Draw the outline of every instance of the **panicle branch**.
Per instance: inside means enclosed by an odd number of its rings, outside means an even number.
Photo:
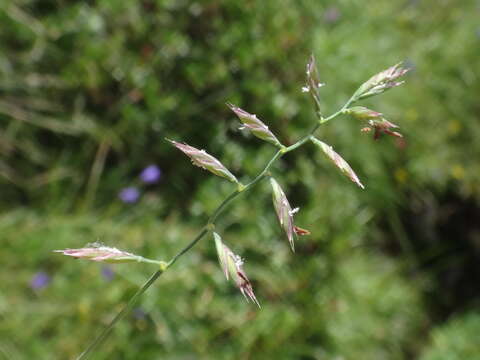
[[[238,188],[223,201],[213,213],[200,233],[168,262],[152,260],[124,251],[99,244],[93,244],[77,249],[55,250],[68,256],[90,260],[116,263],[127,262],[148,262],[158,264],[160,267],[132,297],[122,310],[80,356],[79,360],[84,359],[104,340],[113,327],[133,306],[136,301],[154,282],[164,271],[175,263],[177,259],[194,247],[207,233],[212,232],[221,268],[227,280],[232,279],[246,299],[260,305],[253,291],[252,285],[243,268],[243,260],[226,246],[218,233],[214,232],[215,222],[221,211],[243,191],[248,190],[264,178],[269,177],[273,192],[273,202],[276,214],[282,228],[286,234],[292,251],[296,248],[294,242],[297,235],[310,235],[308,230],[295,226],[293,217],[299,208],[293,209],[279,184],[268,171],[275,161],[284,154],[297,149],[310,141],[320,148],[333,163],[352,181],[364,190],[363,185],[348,163],[326,143],[314,137],[314,133],[320,126],[342,114],[349,114],[360,120],[367,121],[369,126],[362,129],[362,131],[374,130],[376,139],[383,133],[398,137],[403,135],[393,130],[399,127],[386,120],[381,113],[362,106],[349,107],[353,102],[382,93],[403,83],[399,80],[408,70],[397,64],[377,74],[361,85],[341,109],[326,118],[322,117],[319,89],[324,85],[320,83],[313,54],[308,62],[306,70],[306,84],[301,90],[309,93],[313,100],[316,114],[319,119],[311,131],[295,143],[287,147],[283,146],[273,133],[269,129],[256,115],[251,114],[236,106],[228,104],[231,110],[238,116],[244,127],[250,130],[253,135],[280,148],[260,173],[251,182],[244,186],[237,179],[219,160],[204,151],[183,143],[169,140],[173,145],[188,156],[193,164],[238,184]]]

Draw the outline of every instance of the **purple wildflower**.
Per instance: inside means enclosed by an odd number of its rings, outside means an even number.
[[[133,317],[138,320],[142,320],[146,318],[147,317],[147,313],[141,308],[139,307],[137,307],[133,309],[132,312]]]
[[[324,14],[324,21],[329,24],[331,24],[335,23],[340,19],[341,15],[341,13],[338,8],[334,7],[331,7],[327,9]]]
[[[38,271],[33,277],[30,283],[30,287],[34,290],[39,290],[46,287],[50,283],[51,279],[51,278],[47,273],[43,271]]]
[[[140,193],[138,189],[134,187],[126,187],[121,190],[118,196],[119,196],[120,200],[124,202],[125,203],[133,203],[137,202],[138,198],[140,197]]]
[[[159,167],[153,164],[148,166],[141,172],[140,177],[143,182],[147,184],[151,184],[156,183],[160,180],[162,173]]]
[[[110,281],[114,278],[115,274],[111,267],[107,266],[103,266],[101,269],[101,274],[105,281]]]

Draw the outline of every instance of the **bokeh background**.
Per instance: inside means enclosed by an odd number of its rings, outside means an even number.
[[[374,74],[402,60],[412,69],[404,86],[363,102],[400,126],[405,142],[384,136],[379,142],[360,132],[361,124],[344,116],[320,129],[318,136],[331,145],[351,164],[367,188],[363,192],[347,179],[311,144],[285,156],[272,170],[293,205],[302,207],[296,222],[313,233],[300,239],[293,255],[274,215],[268,182],[264,182],[230,206],[216,227],[228,245],[243,257],[262,309],[247,304],[235,287],[223,279],[211,238],[204,239],[153,286],[97,353],[95,359],[480,359],[480,220],[480,118],[480,2],[476,0],[397,0],[357,1],[273,0],[251,1],[123,0],[76,1],[60,0],[4,0],[0,2],[0,290],[0,359],[73,359],[112,318],[154,269],[148,265],[104,265],[59,256],[51,250],[80,247],[95,240],[149,257],[167,260],[193,238],[217,204],[233,189],[231,184],[191,165],[185,156],[166,142],[165,137],[190,143],[215,155],[246,183],[262,168],[276,149],[238,129],[239,122],[224,104],[229,101],[260,116],[284,144],[291,144],[310,129],[315,119],[311,101],[301,91],[307,59],[314,52],[321,76],[323,109],[327,115],[339,108],[359,85]]]

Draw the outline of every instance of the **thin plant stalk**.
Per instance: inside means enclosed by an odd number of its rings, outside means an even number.
[[[128,302],[124,307],[114,318],[102,332],[95,339],[76,359],[87,359],[98,346],[101,345],[106,338],[110,333],[118,321],[119,321],[125,317],[135,305],[138,299],[162,274],[165,271],[161,269],[153,273],[150,277],[136,293],[130,298]]]

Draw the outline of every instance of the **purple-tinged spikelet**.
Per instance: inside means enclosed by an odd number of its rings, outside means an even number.
[[[374,129],[374,139],[376,140],[380,137],[382,133],[393,136],[398,137],[403,137],[403,135],[396,131],[391,130],[399,128],[397,125],[390,122],[384,118],[382,113],[377,112],[361,106],[355,106],[344,111],[345,114],[349,114],[360,120],[368,120],[368,125],[360,130],[363,132],[369,132]]]
[[[101,245],[102,244],[94,243],[92,244],[87,244],[87,246],[83,248],[73,249],[55,250],[54,252],[62,253],[62,254],[76,258],[80,258],[93,261],[111,263],[137,262],[140,261],[141,257],[118,249]]]
[[[279,221],[282,228],[285,232],[288,240],[290,244],[292,251],[295,251],[294,244],[295,233],[293,216],[296,211],[292,210],[289,202],[282,189],[278,183],[274,178],[270,178],[270,182],[272,187],[273,193],[273,202],[276,213]]]
[[[272,132],[269,130],[268,126],[263,123],[255,114],[251,114],[236,106],[232,104],[227,104],[228,107],[235,113],[242,123],[244,127],[249,129],[252,133],[256,137],[266,141],[278,147],[282,147],[282,145]]]
[[[166,139],[169,141],[177,148],[187,155],[191,160],[193,164],[211,172],[218,176],[223,177],[227,179],[232,182],[238,183],[238,181],[234,175],[217,159],[204,151],[188,145],[186,144]]]
[[[73,257],[79,259],[84,259],[98,262],[113,263],[118,263],[139,262],[155,264],[160,267],[160,271],[164,271],[168,266],[166,262],[150,259],[111,247],[104,246],[103,244],[96,242],[97,243],[87,244],[86,247],[74,249],[54,250],[54,252],[62,253],[64,255]]]
[[[315,57],[312,54],[307,64],[306,71],[307,80],[306,85],[302,89],[303,92],[307,92],[311,95],[315,105],[317,113],[320,114],[321,110],[320,97],[319,90],[324,84],[319,82],[319,77],[316,65]]]
[[[401,67],[401,63],[399,63],[375,75],[359,87],[359,88],[355,93],[353,97],[355,101],[379,94],[389,89],[403,84],[405,81],[395,81],[399,78],[408,72],[410,70]]]
[[[254,294],[252,285],[243,269],[243,265],[244,263],[240,256],[235,254],[223,243],[221,237],[215,231],[213,234],[216,248],[221,268],[228,281],[231,277],[246,299],[253,301],[256,305],[260,307],[260,305]]]
[[[345,110],[344,113],[347,114],[351,115],[357,119],[361,120],[365,120],[376,119],[382,118],[383,114],[367,108],[362,106],[355,106]]]
[[[378,140],[382,133],[392,136],[396,137],[403,138],[402,134],[396,131],[391,130],[400,128],[395,124],[392,123],[387,120],[382,118],[381,120],[369,120],[369,126],[362,129],[362,132],[366,132],[374,130],[374,140]]]
[[[356,184],[364,190],[364,185],[360,181],[358,177],[349,165],[339,154],[334,151],[332,147],[321,141],[313,137],[311,138],[312,142],[316,145],[322,149],[322,150],[337,167]]]

